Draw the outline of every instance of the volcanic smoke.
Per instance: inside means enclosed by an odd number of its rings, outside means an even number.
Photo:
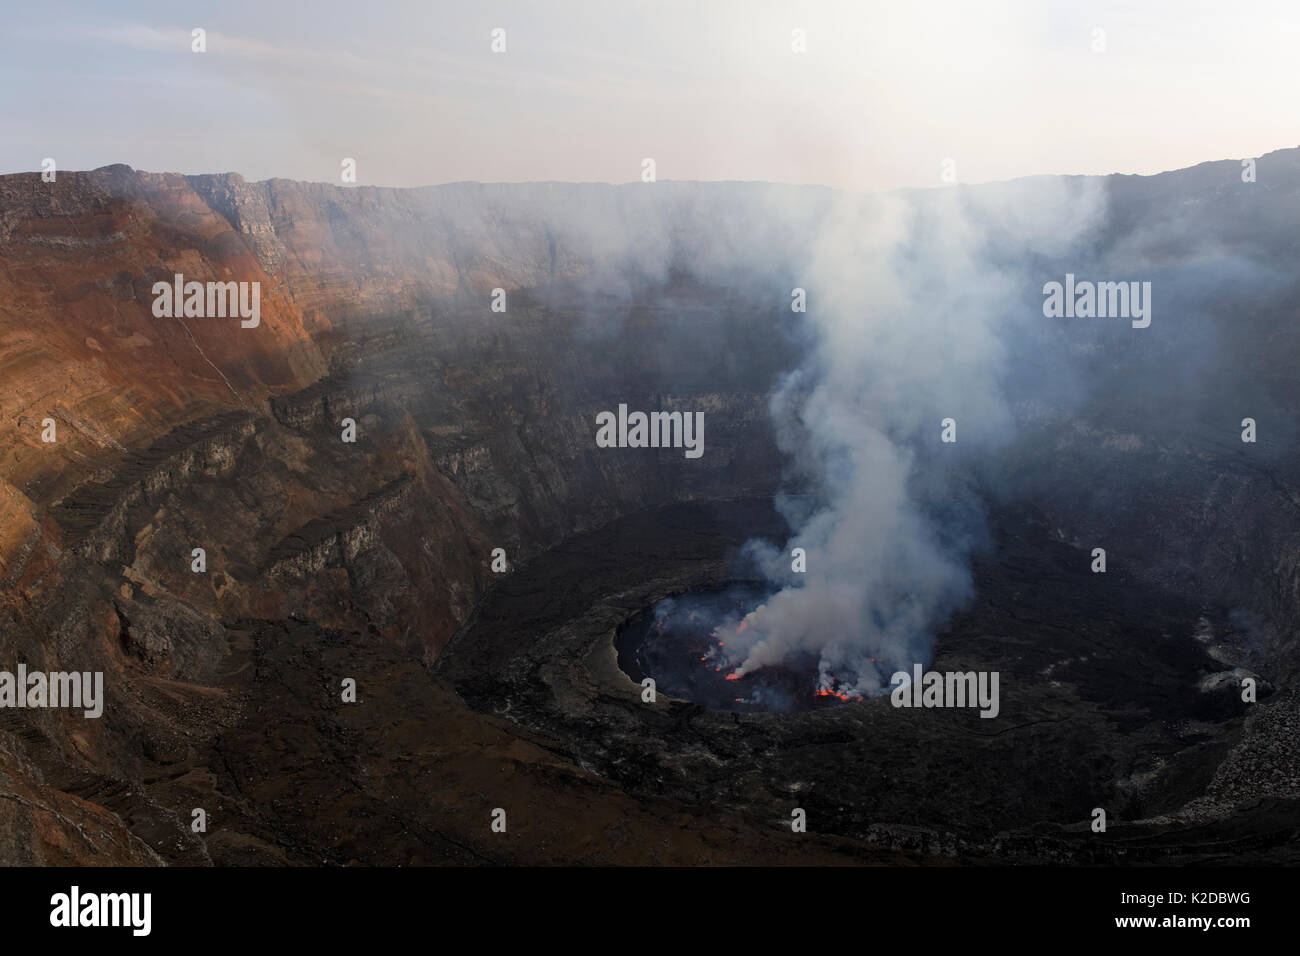
[[[975,199],[962,189],[848,199],[836,205],[823,223],[805,266],[810,344],[808,359],[782,381],[769,400],[780,444],[792,463],[786,486],[813,493],[780,502],[793,533],[782,549],[767,541],[751,540],[746,551],[776,592],[727,631],[719,657],[737,678],[811,653],[816,659],[816,693],[854,699],[887,692],[889,675],[930,660],[934,632],[973,594],[967,559],[982,537],[983,521],[979,476],[1013,436],[1012,416],[1004,392],[1010,370],[1041,397],[1060,387],[1045,373],[1035,380],[1010,359],[1025,322],[1041,320],[1038,274],[1011,265],[1063,248],[1098,219],[1102,203],[1094,186],[1044,183],[1041,202],[1009,211],[996,199]],[[793,548],[805,549],[806,572],[791,572]],[[1015,222],[1014,237],[981,224]],[[940,424],[954,422],[946,442]]]

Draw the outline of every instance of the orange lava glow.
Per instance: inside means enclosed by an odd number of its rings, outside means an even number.
[[[849,695],[840,693],[830,689],[820,689],[816,691],[816,695],[822,697],[835,697],[843,701],[847,702],[853,699]]]

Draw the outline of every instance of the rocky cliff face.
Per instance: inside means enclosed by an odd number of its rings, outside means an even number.
[[[524,730],[468,709],[451,689],[422,674],[493,584],[492,550],[502,548],[512,569],[575,535],[669,502],[762,496],[778,490],[787,463],[776,449],[766,397],[800,352],[788,305],[797,277],[781,256],[737,273],[742,251],[778,247],[782,223],[817,213],[831,200],[824,189],[657,184],[654,196],[636,187],[468,184],[409,191],[145,173],[117,166],[42,182],[37,175],[0,177],[0,583],[0,666],[105,671],[108,703],[98,722],[56,711],[0,711],[0,859],[27,862],[428,862],[508,859],[483,838],[449,841],[480,808],[471,800],[426,806],[428,774],[450,775],[465,794],[481,792],[479,777],[508,766],[523,800],[546,806],[553,833],[598,794],[612,806],[608,847],[561,839],[534,861],[592,858],[622,861],[761,860],[762,846],[729,823],[693,830],[671,806],[637,804],[604,779],[556,759]],[[1286,647],[1300,594],[1300,516],[1290,447],[1247,465],[1161,428],[1102,389],[1066,423],[1059,408],[1043,434],[1032,429],[1007,457],[1064,542],[1156,541],[1140,563],[1153,581],[1257,614]],[[595,414],[618,407],[705,412],[707,454],[693,461],[676,448],[612,455],[594,445]],[[1300,203],[1300,162],[1277,153],[1275,178],[1248,201],[1189,186],[1206,168],[1174,174],[1199,201],[1187,222],[1222,230],[1256,213],[1276,238],[1294,234],[1276,211]],[[242,329],[237,318],[156,318],[152,285],[179,272],[188,280],[260,282],[261,324]],[[1266,340],[1233,341],[1230,350],[1266,378],[1286,377],[1297,336],[1274,320],[1275,294],[1251,320]],[[330,842],[351,801],[418,825],[394,834]],[[1052,466],[1050,453],[1086,441],[1109,448],[1094,477]],[[1294,389],[1261,392],[1276,435],[1296,436]],[[1109,184],[1131,212],[1177,184],[1157,176],[1150,191],[1124,180]],[[340,679],[355,675],[374,706],[359,717],[336,707]],[[1130,373],[1136,357],[1103,347],[1092,360],[1097,377]],[[1103,471],[1117,464],[1141,477],[1133,494],[1111,495]],[[365,735],[388,735],[414,757],[359,753]],[[188,828],[195,806],[222,822],[207,840]],[[876,853],[856,841],[830,841],[800,853]],[[1242,415],[1234,409],[1213,423],[1221,442]],[[633,816],[649,836],[628,844],[620,828]],[[505,290],[506,312],[492,311],[494,289]],[[356,442],[343,441],[344,419],[355,421]]]
[[[199,601],[183,555],[204,544],[216,552],[202,601],[233,610],[241,574],[295,565],[285,550],[339,522],[376,531],[383,519],[410,524],[414,499],[440,498],[470,541],[490,532],[515,562],[581,528],[673,496],[769,489],[775,475],[769,450],[750,448],[749,433],[765,427],[764,394],[780,359],[726,345],[716,329],[686,355],[665,353],[662,315],[637,312],[637,297],[620,296],[621,313],[597,317],[606,328],[583,327],[569,282],[601,268],[606,251],[580,245],[540,214],[535,189],[468,186],[423,191],[355,190],[275,181],[249,185],[236,176],[178,177],[112,167],[44,183],[36,176],[7,177],[0,186],[3,215],[5,374],[0,576],[18,591],[38,581],[68,552],[131,568]],[[708,458],[684,463],[680,452],[651,454],[637,474],[595,453],[594,413],[622,400],[649,410],[689,406],[711,415]],[[235,319],[154,317],[152,285],[178,273],[188,280],[261,282],[261,324],[243,329]],[[253,537],[200,531],[203,508],[184,505],[203,482],[253,484],[244,527],[236,501],[219,518]],[[679,289],[679,326],[717,312],[711,289]],[[354,447],[339,440],[345,417],[360,423]],[[474,592],[466,571],[439,575],[467,588],[461,608]],[[488,308],[494,287],[510,296],[505,314]],[[534,293],[545,286],[555,303],[540,307]],[[541,205],[560,210],[567,200],[546,195]],[[50,418],[58,439],[41,441]],[[444,639],[451,617],[428,644]],[[391,485],[415,481],[395,497]],[[662,289],[664,272],[645,287]]]
[[[148,817],[146,842],[174,861],[209,852],[183,834],[185,809],[137,791],[150,766],[212,797],[210,748],[221,728],[238,725],[250,675],[231,672],[245,621],[308,621],[432,661],[490,584],[492,550],[501,547],[511,568],[571,535],[631,511],[678,499],[771,492],[781,469],[766,426],[765,393],[784,358],[733,346],[715,325],[753,319],[739,302],[719,316],[714,291],[652,265],[642,290],[620,289],[618,308],[590,327],[576,280],[608,267],[608,255],[537,213],[536,204],[565,205],[526,188],[467,186],[425,191],[355,190],[282,182],[246,184],[238,176],[179,177],[112,167],[43,183],[34,175],[0,180],[4,392],[0,444],[0,577],[4,582],[3,661],[107,673],[107,714],[99,723],[57,712],[3,711],[14,792],[37,786],[49,768],[68,791],[115,792],[81,811],[107,813],[102,827],[68,850],[60,790],[38,803],[8,821],[12,860],[158,859],[138,838],[111,843],[113,811]],[[595,414],[623,402],[641,410],[704,410],[708,454],[694,462],[677,449],[650,451],[636,460],[600,452],[594,445]],[[154,317],[152,287],[177,272],[188,280],[261,282],[261,323],[247,330],[235,319]],[[612,215],[629,215],[616,191],[598,188]],[[685,351],[665,350],[665,321],[672,327]],[[506,290],[507,312],[490,311],[494,288]],[[667,289],[677,309],[669,319],[655,301]],[[356,442],[342,441],[345,418],[355,421]],[[204,549],[204,571],[192,570],[196,548]],[[691,336],[702,315],[715,327]],[[41,440],[51,418],[55,441]]]

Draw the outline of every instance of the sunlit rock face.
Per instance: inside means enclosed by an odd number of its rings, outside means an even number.
[[[452,791],[430,803],[428,779],[455,777],[470,792],[515,760],[514,794],[547,807],[548,849],[520,850],[534,862],[763,862],[768,849],[744,824],[682,832],[681,802],[708,816],[710,787],[761,817],[774,790],[827,765],[827,756],[781,746],[730,782],[690,774],[741,754],[723,721],[767,721],[751,752],[805,733],[801,719],[832,721],[821,740],[890,740],[896,758],[918,742],[976,772],[980,754],[944,752],[940,730],[891,732],[887,699],[828,701],[796,652],[726,700],[727,682],[704,689],[709,740],[687,739],[689,685],[664,689],[665,712],[639,710],[634,669],[618,669],[617,629],[664,598],[756,579],[762,596],[783,583],[740,561],[751,538],[786,553],[803,514],[725,510],[789,491],[824,501],[828,470],[792,437],[773,396],[807,409],[835,341],[814,313],[831,305],[805,271],[832,230],[871,228],[872,216],[828,190],[734,184],[457,186],[394,190],[146,173],[120,166],[84,173],[0,177],[0,611],[0,662],[105,672],[107,705],[96,722],[61,712],[0,710],[0,770],[27,810],[0,803],[0,860],[7,862],[504,862]],[[1008,415],[997,453],[962,460],[944,497],[924,488],[924,519],[962,532],[954,562],[970,574],[970,590],[923,638],[928,657],[1004,668],[1034,691],[998,719],[1044,721],[1064,705],[1087,727],[1121,726],[1115,757],[1003,802],[1002,829],[1083,820],[1098,788],[1141,815],[1182,811],[1218,820],[1256,796],[1294,802],[1293,776],[1233,775],[1231,767],[1295,766],[1278,688],[1295,676],[1294,630],[1300,586],[1300,522],[1292,491],[1297,455],[1293,250],[1300,162],[1291,150],[1261,159],[1261,189],[1244,196],[1220,186],[1222,163],[1150,178],[1097,180],[1105,215],[1087,245],[1016,263],[1026,334],[1008,337],[996,388]],[[999,857],[990,835],[938,803],[908,802],[907,787],[843,773],[828,802],[859,788],[865,804],[800,853],[930,853],[933,847],[871,843],[867,827],[883,821],[962,832],[978,856]],[[1150,327],[1067,326],[1041,316],[1041,283],[1127,261],[1154,285]],[[261,322],[155,316],[153,286],[174,277],[261,283]],[[597,419],[619,408],[704,414],[704,450],[598,446]],[[971,189],[973,220],[1039,196],[1032,183]],[[1029,593],[1071,594],[1069,614],[1087,640],[1044,641],[1063,612],[1028,600]],[[1239,672],[1257,675],[1270,709],[1255,716],[1227,703]],[[601,833],[638,835],[595,851],[575,826],[596,791]],[[1125,657],[1122,620],[1154,608],[1142,657]],[[914,407],[925,435],[953,414],[966,442],[971,410]],[[222,806],[221,826],[202,838],[189,829],[192,807]],[[883,350],[910,325],[863,311]],[[1045,848],[1026,837],[1013,853],[1071,856],[1069,838]],[[1042,726],[1044,752],[1063,754],[1081,741]],[[1167,739],[1151,730],[1158,710],[1192,722]],[[356,678],[367,708],[339,707],[342,678]],[[1142,760],[1154,742],[1169,756],[1163,777]],[[1086,572],[1096,546],[1108,550],[1107,577]],[[1260,442],[1243,446],[1240,421],[1259,421]],[[793,289],[805,288],[810,312],[791,311]]]

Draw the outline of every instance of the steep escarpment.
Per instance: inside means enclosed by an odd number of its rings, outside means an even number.
[[[59,711],[5,712],[14,771],[51,790],[49,819],[22,836],[23,817],[12,818],[13,860],[49,858],[41,834],[55,831],[57,800],[85,799],[109,819],[131,819],[135,860],[307,862],[317,851],[286,849],[283,821],[256,800],[226,807],[245,786],[234,763],[283,750],[292,723],[246,724],[269,707],[259,655],[289,621],[306,642],[379,642],[415,662],[433,660],[491,583],[493,549],[501,548],[511,569],[576,532],[668,500],[772,492],[781,470],[765,415],[765,393],[787,358],[758,347],[737,351],[727,330],[775,320],[734,301],[719,311],[716,290],[660,263],[595,323],[572,279],[602,269],[603,251],[548,232],[543,216],[521,231],[508,215],[514,190],[453,189],[424,196],[275,182],[250,185],[235,177],[177,177],[113,167],[43,183],[33,175],[3,180],[4,368],[0,569],[5,585],[0,657],[35,668],[103,671],[106,715],[97,721]],[[690,461],[679,447],[623,456],[595,448],[594,415],[622,402],[643,410],[704,412],[707,455]],[[150,290],[176,272],[191,280],[261,282],[261,324],[244,329],[237,318],[158,318]],[[381,675],[352,672],[365,697],[395,714],[412,701]],[[200,805],[223,820],[221,839],[205,842],[187,831],[190,810]],[[465,711],[438,734],[477,735],[481,718]],[[70,859],[110,858],[109,829]],[[455,695],[429,686],[418,691],[437,709],[458,708]],[[509,297],[505,313],[488,307],[495,287]],[[272,757],[271,775],[293,772]]]
[[[277,181],[247,185],[237,175],[192,177],[142,173],[118,165],[91,173],[63,173],[51,184],[32,174],[0,180],[3,352],[5,433],[0,438],[0,473],[5,481],[0,529],[0,573],[15,584],[64,542],[40,521],[49,508],[104,468],[117,473],[123,460],[185,424],[236,411],[264,414],[269,398],[286,424],[305,414],[338,418],[359,404],[387,401],[426,419],[431,434],[473,434],[551,418],[558,396],[575,399],[573,385],[588,383],[591,400],[674,401],[698,392],[723,392],[740,382],[749,398],[763,394],[774,365],[766,350],[734,351],[726,325],[697,323],[702,310],[718,314],[715,290],[686,289],[680,311],[661,294],[673,267],[669,236],[698,217],[684,188],[656,206],[628,190],[558,186],[554,188],[458,186],[416,191],[339,188]],[[245,329],[237,319],[155,317],[152,286],[178,274],[189,280],[258,282],[261,290],[261,324]],[[636,237],[619,248],[579,229],[576,218],[593,210],[614,217],[610,229]],[[507,313],[489,311],[489,294],[498,287],[510,296]],[[751,316],[746,303],[731,302],[731,325],[742,328]],[[54,420],[58,441],[43,442],[44,422]],[[549,306],[539,307],[534,291],[548,289]],[[287,398],[323,380],[309,398]],[[603,278],[615,275],[617,288],[601,291]],[[678,375],[694,367],[698,384]],[[474,453],[465,441],[450,453]]]

